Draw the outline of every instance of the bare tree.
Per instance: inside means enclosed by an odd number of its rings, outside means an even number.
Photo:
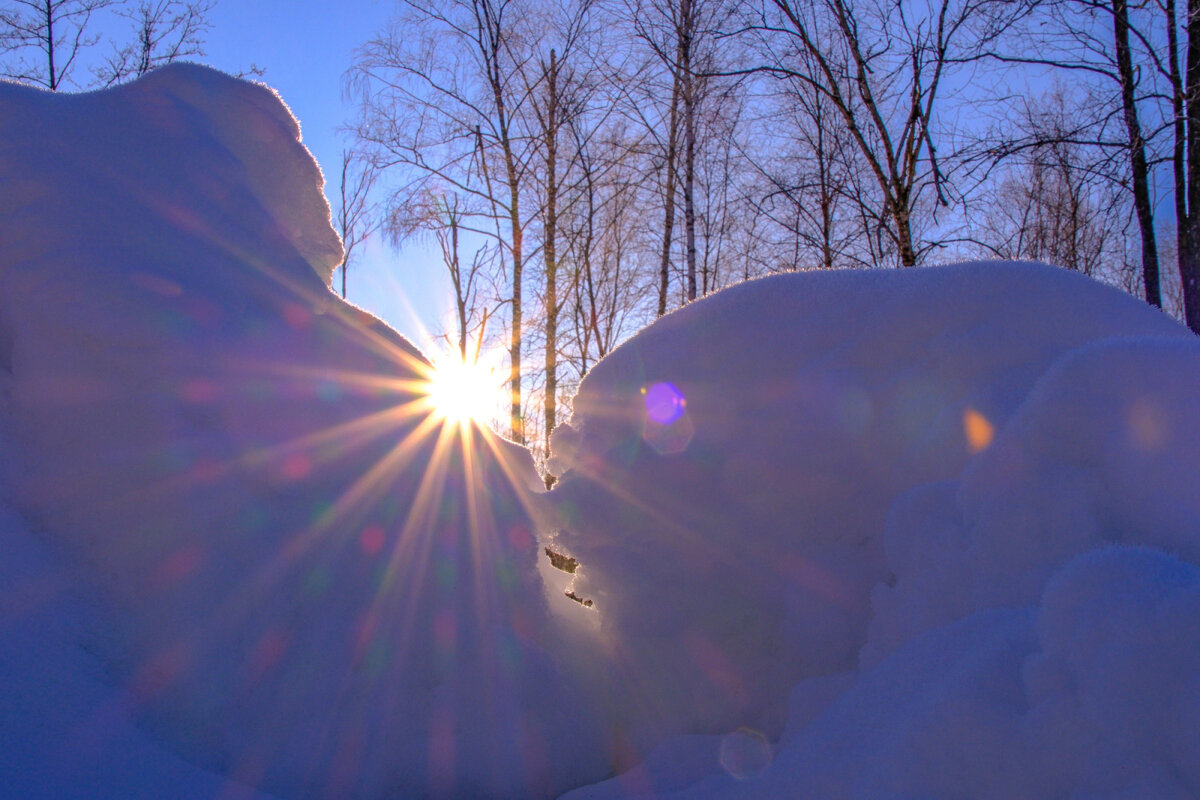
[[[549,438],[558,420],[561,314],[570,295],[570,288],[562,286],[561,279],[574,277],[563,266],[571,251],[562,222],[563,216],[582,200],[581,175],[583,151],[596,127],[603,124],[610,111],[592,108],[601,82],[591,77],[585,47],[592,35],[592,0],[579,0],[573,3],[548,5],[541,41],[550,48],[530,61],[529,119],[527,124],[538,155],[530,180],[537,193],[541,225],[540,242],[544,268],[541,278],[543,345],[543,429],[545,449],[549,453]]]
[[[661,316],[666,313],[666,306],[669,283],[672,241],[675,213],[675,197],[678,180],[677,168],[678,146],[680,131],[680,102],[683,81],[680,70],[672,70],[671,88],[666,137],[666,155],[662,171],[664,190],[664,215],[663,232],[660,256],[657,316]]]
[[[571,79],[563,75],[556,50],[551,47],[548,60],[541,63],[539,70],[541,89],[534,93],[533,109],[538,121],[538,131],[544,163],[544,199],[542,211],[542,250],[544,261],[544,363],[545,377],[543,409],[544,413],[544,447],[548,456],[550,445],[550,438],[557,421],[556,402],[558,387],[557,378],[558,356],[558,330],[560,306],[557,281],[559,268],[558,251],[558,216],[560,208],[560,168],[558,162],[559,145],[566,114],[563,94],[564,84]]]
[[[488,215],[478,203],[446,187],[431,186],[420,194],[408,198],[406,202],[388,209],[385,230],[392,243],[397,246],[414,237],[431,236],[437,243],[454,295],[455,310],[454,333],[443,335],[464,361],[478,360],[490,319],[502,304],[492,278],[500,247],[487,232]],[[469,260],[463,257],[464,250],[471,253]]]
[[[1146,143],[1141,126],[1136,98],[1137,82],[1131,56],[1129,11],[1127,0],[1113,0],[1111,8],[1114,33],[1115,67],[1120,88],[1121,104],[1127,135],[1132,189],[1142,242],[1143,286],[1147,302],[1158,307],[1162,306],[1159,276],[1159,269],[1149,184],[1149,168],[1147,162]]]
[[[103,85],[110,85],[138,77],[151,70],[182,58],[203,56],[204,35],[211,27],[206,18],[215,5],[215,0],[141,0],[133,9],[121,8],[117,13],[132,23],[133,37],[129,43],[115,48],[114,52],[96,72],[97,79]]]
[[[949,68],[975,57],[1028,10],[1028,2],[989,2],[985,0],[928,0],[920,4],[889,0],[822,0],[810,3],[774,0],[771,9],[762,11],[749,25],[759,32],[765,60],[758,69],[774,76],[802,81],[818,92],[841,117],[873,180],[878,196],[877,211],[863,211],[886,223],[880,230],[894,243],[900,266],[914,266],[934,244],[914,237],[914,216],[924,192],[932,192],[938,205],[948,206],[946,178],[937,150],[934,117]],[[804,68],[809,61],[816,69]]]
[[[1187,0],[1184,29],[1186,34],[1186,67],[1181,66],[1182,56],[1178,37],[1179,23],[1175,0],[1161,0],[1162,17],[1165,23],[1168,53],[1165,72],[1170,86],[1172,145],[1172,181],[1177,239],[1177,261],[1186,322],[1193,332],[1200,333],[1200,1]],[[1160,61],[1159,72],[1164,72]]]
[[[460,0],[435,4],[410,0],[405,17],[392,22],[383,35],[361,48],[349,79],[361,100],[361,118],[356,130],[359,140],[372,150],[376,165],[385,170],[402,169],[405,183],[393,194],[393,202],[402,202],[429,184],[443,185],[462,195],[484,203],[496,224],[495,234],[506,250],[509,285],[510,434],[514,441],[525,443],[522,401],[523,282],[526,254],[523,240],[528,219],[521,204],[529,167],[530,144],[519,135],[517,116],[528,95],[520,76],[528,58],[519,33],[520,8],[517,0]]]
[[[378,226],[378,222],[369,203],[369,197],[378,174],[371,163],[353,150],[344,149],[342,153],[338,200],[334,215],[336,227],[343,244],[344,256],[341,266],[341,294],[344,299],[347,294],[347,274],[358,249]]]
[[[973,226],[975,239],[988,253],[1004,258],[1037,260],[1055,264],[1120,285],[1125,285],[1124,264],[1125,250],[1122,236],[1130,208],[1125,191],[1109,176],[1098,172],[1084,157],[1082,146],[1060,141],[1045,145],[1027,153],[1027,157],[1011,166],[1006,177],[990,192],[990,201],[980,207],[981,213]]]
[[[1159,54],[1147,3],[1124,0],[1042,0],[1014,51],[998,48],[987,53],[990,58],[1009,64],[1026,65],[1070,76],[1074,85],[1091,89],[1090,103],[1079,108],[1074,124],[1053,133],[1059,137],[1053,141],[1042,131],[1011,131],[1011,139],[993,151],[1002,158],[1031,147],[1040,148],[1059,142],[1090,147],[1124,159],[1124,182],[1130,194],[1140,237],[1142,295],[1152,305],[1161,306],[1160,274],[1152,188],[1154,122],[1147,129],[1146,118],[1155,119],[1165,94],[1156,84],[1156,77],[1172,83],[1177,106],[1176,119],[1182,111],[1183,85],[1178,81],[1174,21],[1165,26],[1171,54],[1166,60]],[[1165,1],[1174,17],[1172,0]],[[1180,248],[1181,259],[1187,247]]]
[[[670,68],[671,60],[656,55],[655,61],[660,66],[666,66],[666,90],[662,91],[658,71],[646,62],[627,74],[614,74],[613,79],[621,96],[620,109],[640,126],[643,135],[627,137],[628,155],[644,151],[652,155],[648,160],[649,173],[655,180],[654,189],[661,197],[662,224],[657,237],[657,315],[661,316],[667,312],[673,250],[675,243],[679,182],[679,152],[682,128],[681,121],[681,102],[683,79],[679,70]],[[650,50],[655,54],[665,52],[662,45],[653,40],[648,29],[638,27],[639,13],[636,6],[625,7],[641,40],[651,42]]]
[[[132,8],[128,0],[7,0],[11,7],[0,9],[0,55],[7,54],[7,63],[0,74],[11,79],[57,91],[67,88],[84,88],[74,78],[75,68],[82,65],[93,74],[87,86],[109,86],[135,78],[151,70],[182,58],[203,56],[204,36],[211,27],[206,17],[215,6],[217,0],[139,0]],[[100,42],[100,35],[91,28],[113,23],[113,16],[126,20],[130,26],[129,39],[112,43],[112,52],[99,63],[84,55]],[[243,74],[263,75],[263,69],[253,65]]]
[[[8,0],[8,7],[0,11],[0,42],[6,52],[16,55],[16,61],[4,67],[3,77],[57,91],[71,84],[72,72],[81,53],[99,41],[99,35],[90,31],[93,14],[113,5],[117,0]]]
[[[815,81],[784,77],[764,88],[769,90],[760,105],[770,123],[752,139],[758,145],[746,154],[758,181],[752,196],[753,211],[767,222],[761,234],[774,252],[765,265],[771,271],[819,266],[826,269],[867,264],[871,259],[861,255],[861,241],[868,234],[852,211],[856,202],[852,176],[865,168],[840,113],[824,94],[814,88]],[[814,74],[816,67],[811,58],[798,53],[799,60],[793,67]]]
[[[628,131],[624,118],[607,119],[588,125],[577,115],[571,122],[572,147],[578,173],[575,201],[565,208],[563,227],[572,274],[570,278],[571,348],[568,361],[578,380],[637,326],[649,321],[658,306],[654,289],[658,282],[657,225],[647,221],[657,219],[648,214],[658,197],[644,190],[645,160]]]
[[[664,229],[660,275],[660,310],[665,311],[667,265],[674,222],[676,181],[680,180],[684,217],[685,298],[693,301],[697,296],[696,210],[695,193],[698,123],[707,76],[715,71],[713,45],[721,9],[716,0],[634,0],[626,8],[635,33],[650,49],[669,74],[671,87],[666,133]]]
[[[452,194],[429,197],[424,212],[414,220],[416,224],[426,227],[435,235],[454,293],[456,327],[454,345],[463,361],[478,360],[481,346],[485,338],[488,321],[495,309],[489,305],[491,298],[483,299],[484,285],[495,255],[495,247],[478,235],[473,214],[468,211],[460,195]],[[464,238],[473,240],[476,246],[469,263],[461,257]]]

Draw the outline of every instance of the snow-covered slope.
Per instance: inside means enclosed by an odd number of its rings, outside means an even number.
[[[1072,274],[1039,265],[977,264],[904,273],[790,276],[753,282],[677,312],[620,347],[582,383],[572,422],[555,439],[562,474],[546,525],[556,531],[556,548],[580,560],[574,591],[592,600],[634,692],[624,718],[651,743],[670,725],[737,732],[661,744],[644,766],[619,779],[570,794],[581,800],[634,797],[1004,798],[1200,796],[1200,677],[1200,424],[1200,345],[1190,333],[1138,301]],[[676,431],[685,445],[658,447]]]
[[[1079,276],[1041,265],[988,263],[918,271],[790,274],[746,283],[666,316],[601,361],[582,383],[572,419],[553,436],[556,489],[541,494],[528,453],[485,432],[441,425],[422,397],[429,364],[406,340],[330,293],[325,285],[339,254],[315,167],[286,108],[270,90],[195,66],[176,65],[109,92],[63,97],[0,83],[0,716],[0,792],[23,797],[458,797],[925,798],[1200,797],[1200,346],[1187,330],[1136,300]],[[544,546],[580,564],[550,589]]]
[[[464,438],[432,419],[419,387],[429,368],[415,348],[371,317],[341,302],[324,285],[341,252],[320,189],[320,175],[285,107],[270,90],[196,66],[176,65],[112,91],[66,97],[0,84],[0,336],[5,438],[13,443],[4,491],[36,525],[42,542],[63,563],[63,584],[78,588],[97,611],[96,623],[76,627],[142,725],[185,759],[285,796],[548,795],[607,773],[605,748],[574,721],[592,715],[546,646],[553,638],[523,486],[536,480],[528,453],[478,430]],[[4,716],[2,740],[21,739],[25,719]],[[19,682],[5,692],[32,695],[47,687]]]
[[[149,800],[168,797],[178,800],[211,800],[224,794],[247,800],[272,800],[230,779],[205,770],[170,753],[135,725],[133,704],[113,687],[103,662],[86,646],[105,625],[104,615],[78,595],[63,564],[17,513],[0,505],[0,648],[0,773],[0,796],[25,800]]]
[[[896,569],[884,547],[884,522],[895,498],[914,487],[954,478],[1009,420],[1042,373],[1064,353],[1109,336],[1138,335],[1190,340],[1187,330],[1135,299],[1074,274],[1033,264],[980,263],[939,269],[785,275],[751,281],[668,315],[598,363],[579,388],[572,422],[555,432],[553,468],[562,471],[547,527],[556,531],[556,547],[581,562],[575,593],[594,601],[629,670],[631,719],[645,718],[653,740],[660,725],[731,727],[751,723],[775,736],[785,723],[782,700],[796,679],[852,668],[867,637],[872,587],[891,581]],[[947,562],[935,552],[922,551],[913,570],[941,570]]]

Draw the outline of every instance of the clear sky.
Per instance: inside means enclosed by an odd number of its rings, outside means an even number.
[[[301,123],[303,140],[321,166],[329,183],[327,196],[338,188],[342,150],[352,142],[350,134],[338,130],[352,121],[355,109],[343,96],[343,77],[352,60],[354,50],[378,33],[395,7],[391,0],[219,0],[208,18],[213,25],[207,36],[205,63],[232,72],[248,69],[252,63],[266,70],[261,80],[276,89]],[[352,267],[348,276],[348,300],[377,314],[421,346],[424,328],[436,333],[451,326],[443,321],[451,311],[451,290],[438,259],[428,247],[417,244],[398,253],[375,236]]]

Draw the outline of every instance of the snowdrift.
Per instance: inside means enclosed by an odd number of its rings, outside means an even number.
[[[633,730],[661,731],[681,718],[661,709],[674,699],[694,731],[705,724],[731,731],[720,737],[681,736],[657,748],[643,765],[614,780],[569,794],[572,800],[641,797],[722,798],[1199,797],[1200,489],[1200,346],[1194,337],[1137,301],[1071,274],[1035,265],[978,264],[911,273],[820,275],[758,281],[689,307],[640,334],[599,365],[581,388],[572,425],[561,431],[560,488],[550,495],[557,547],[580,561],[573,591],[594,600],[606,634],[640,696],[624,715]],[[747,459],[756,485],[788,485],[756,496],[744,510],[745,492],[726,489],[731,458]],[[662,420],[685,426],[687,447],[662,451]],[[768,335],[771,349],[721,365],[719,355],[738,351]],[[774,688],[766,682],[782,657],[792,663]],[[833,340],[809,350],[808,324]],[[671,385],[669,413],[653,392],[663,382]],[[892,291],[872,299],[871,283],[893,283]],[[902,401],[915,385],[924,393],[916,407]],[[644,680],[650,663],[663,670],[657,683]],[[698,552],[690,541],[722,544]]]
[[[1134,299],[1077,275],[1042,265],[986,263],[913,271],[793,274],[748,282],[667,315],[609,355],[582,382],[571,420],[553,435],[555,490],[542,494],[528,453],[486,432],[442,425],[422,397],[429,364],[409,343],[326,288],[340,254],[315,166],[288,111],[270,90],[199,67],[177,64],[116,90],[64,97],[0,83],[0,579],[0,786],[20,797],[454,797],[927,798],[1200,797],[1200,346],[1186,329]]]
[[[885,594],[902,569],[928,581],[946,572],[942,596],[971,585],[930,522],[910,520],[885,536],[888,511],[906,492],[956,478],[972,460],[993,458],[993,441],[1052,363],[1083,346],[1114,336],[1148,336],[1192,342],[1189,334],[1163,315],[1116,291],[1062,270],[1029,264],[984,263],[915,271],[820,273],[778,276],[749,282],[670,314],[613,352],[582,381],[571,422],[554,433],[552,468],[561,472],[545,527],[555,532],[553,547],[580,562],[573,592],[594,602],[627,673],[630,724],[636,741],[657,739],[666,727],[729,729],[748,724],[776,737],[786,721],[785,693],[800,678],[836,673],[855,667],[873,618],[892,615],[876,636],[906,638],[919,627],[909,616],[919,612]],[[982,538],[1039,560],[1041,547],[1033,534],[1015,545],[1001,524]],[[1094,420],[1089,437],[1109,423],[1128,429],[1118,410]],[[1154,389],[1132,377],[1125,404]],[[1154,417],[1162,438],[1190,431]],[[995,562],[996,584],[1006,585],[1008,563]]]
[[[0,84],[0,336],[6,495],[36,528],[39,542],[62,564],[56,580],[96,611],[91,624],[74,624],[73,648],[84,648],[117,691],[102,704],[65,717],[66,752],[17,751],[30,761],[0,761],[0,784],[51,769],[65,757],[92,762],[93,739],[71,740],[67,733],[110,708],[125,709],[154,737],[194,764],[283,796],[550,796],[610,772],[603,745],[575,723],[594,716],[546,646],[554,640],[523,486],[536,480],[529,454],[492,436],[439,425],[422,399],[428,363],[407,341],[331,294],[326,285],[341,252],[321,190],[321,177],[289,112],[269,89],[199,67],[178,64],[111,91],[66,97]],[[101,770],[79,791],[114,796],[161,796],[144,787],[130,794],[116,770]],[[5,691],[34,700],[59,688],[27,671]],[[4,715],[0,741],[22,740],[29,719]],[[19,580],[4,587],[7,607],[31,591]],[[20,638],[5,642],[6,655],[21,661]]]

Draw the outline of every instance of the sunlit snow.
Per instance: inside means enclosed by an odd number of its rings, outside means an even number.
[[[0,685],[0,795],[25,798],[516,798],[1186,798],[1200,794],[1200,346],[1186,329],[1135,299],[1076,274],[1037,264],[985,263],[915,270],[784,274],[735,286],[664,317],[594,365],[551,443],[556,488],[546,493],[529,453],[475,424],[478,400],[503,405],[493,363],[488,386],[450,384],[410,343],[327,289],[340,249],[297,123],[269,89],[195,66],[176,64],[112,91],[60,96],[0,83]]]

